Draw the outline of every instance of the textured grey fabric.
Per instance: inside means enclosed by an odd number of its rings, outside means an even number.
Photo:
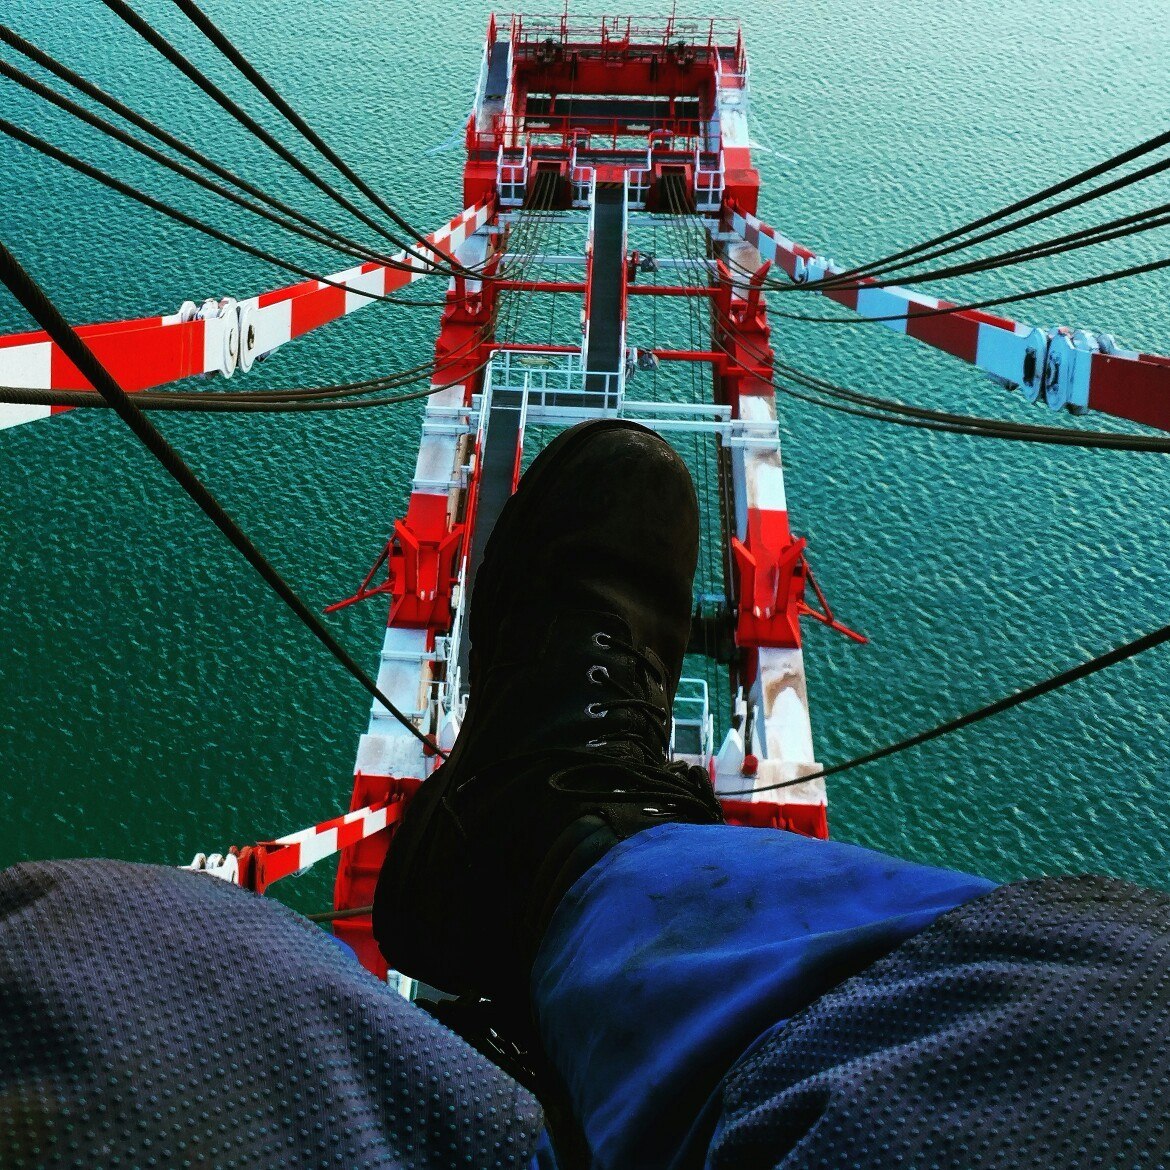
[[[1086,877],[1030,881],[1007,886],[960,906],[779,1028],[732,1070],[724,1085],[723,1118],[707,1163],[712,1170],[803,1170],[807,1168],[999,1168],[1160,1167],[1170,1164],[1170,896],[1113,880]]]
[[[202,874],[99,860],[28,863],[0,873],[0,1168],[286,1167],[405,1168],[409,1169],[527,1167],[543,1125],[533,1098],[447,1029],[373,979],[316,927],[286,908]]]

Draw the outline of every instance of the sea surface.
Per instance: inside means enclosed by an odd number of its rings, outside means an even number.
[[[0,432],[0,861],[94,854],[168,864],[315,823],[345,807],[368,698],[274,599],[119,422],[96,410]],[[831,764],[979,705],[1170,621],[1170,463],[1165,456],[1080,450],[937,435],[841,416],[786,398],[782,426],[790,512],[839,617],[871,636],[864,648],[810,624],[805,647],[818,758]],[[730,4],[709,11],[742,16],[752,64],[753,125],[765,220],[843,262],[877,257],[1003,205],[1166,129],[1170,109],[1170,7],[1165,0],[977,0],[961,5],[913,0]],[[1166,646],[996,719],[832,781],[830,821],[835,836],[1002,878],[1093,869],[1170,889],[1170,684]],[[205,1],[205,9],[343,155],[417,225],[428,231],[461,208],[459,130],[473,97],[489,6],[467,0],[319,0],[315,3]],[[406,502],[422,406],[278,417],[161,417],[160,426],[270,557],[315,606],[352,593]],[[3,140],[0,144],[0,235],[77,323],[173,311],[186,299],[250,294],[290,278]],[[291,201],[342,227],[327,202],[250,139],[96,0],[0,0],[3,21],[170,129]],[[1021,420],[1122,428],[1106,419],[1052,419],[964,366],[877,327],[776,322],[775,344],[783,359],[846,384],[928,406]],[[286,347],[241,386],[295,386],[354,380],[429,360],[437,311],[377,306]],[[314,268],[346,264],[252,222],[0,80],[0,113],[188,211]],[[1014,312],[1031,323],[1096,326],[1149,351],[1170,352],[1170,276],[1161,273],[1021,304]],[[956,300],[1009,294],[1159,258],[1170,246],[1164,231],[944,286]],[[138,0],[137,7],[274,128],[281,124],[164,0]],[[1032,231],[1032,241],[1170,200],[1164,177]],[[373,603],[331,618],[340,638],[373,669],[386,611]],[[307,911],[328,905],[328,873],[274,890]],[[0,294],[0,331],[29,328],[17,304]]]

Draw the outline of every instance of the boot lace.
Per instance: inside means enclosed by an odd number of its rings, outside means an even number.
[[[623,654],[633,657],[645,672],[650,688],[660,696],[659,702],[639,695],[618,684],[604,663],[592,664],[586,672],[586,679],[595,686],[608,687],[617,692],[617,696],[588,703],[584,712],[589,718],[606,719],[612,711],[625,710],[640,712],[644,717],[631,726],[608,728],[600,735],[587,741],[587,748],[601,751],[619,741],[630,743],[645,764],[662,767],[669,753],[671,718],[665,682],[660,668],[642,649],[600,630],[592,635],[593,646],[602,651]]]
[[[593,645],[600,651],[631,656],[644,671],[650,690],[659,696],[657,701],[637,695],[618,683],[604,663],[595,663],[585,672],[589,682],[618,692],[616,697],[607,697],[586,705],[585,712],[591,718],[603,719],[616,710],[636,711],[645,716],[631,726],[606,728],[602,735],[587,741],[586,748],[601,752],[619,742],[628,743],[635,751],[637,762],[605,757],[603,773],[593,764],[583,764],[565,770],[550,781],[552,788],[574,796],[601,799],[610,803],[643,804],[642,812],[649,815],[677,815],[687,809],[700,820],[723,819],[706,769],[683,761],[668,761],[672,717],[662,668],[641,649],[604,631],[592,634]],[[615,771],[629,778],[629,787],[614,787]]]
[[[642,814],[680,819],[687,813],[701,823],[723,820],[722,811],[705,768],[679,761],[651,766],[613,760],[597,761],[566,768],[549,780],[550,789],[579,798],[595,799],[607,804],[640,805]],[[625,777],[629,787],[614,785],[618,776]]]

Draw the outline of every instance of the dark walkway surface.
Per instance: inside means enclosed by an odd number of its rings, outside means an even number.
[[[488,73],[485,89],[485,99],[498,101],[502,100],[506,93],[509,71],[509,44],[506,40],[492,45],[489,55]]]
[[[685,98],[675,99],[673,106],[669,98],[649,98],[625,99],[613,97],[569,97],[557,94],[555,101],[544,95],[529,95],[523,109],[527,119],[536,120],[551,118],[580,119],[583,126],[589,126],[591,120],[595,123],[612,121],[650,123],[666,127],[674,127],[679,119],[699,120],[700,106],[697,98]]]
[[[487,541],[511,492],[516,447],[518,443],[521,393],[501,390],[493,393],[483,450],[479,492],[469,567],[467,609],[469,613],[478,570],[482,563]],[[460,652],[460,664],[464,688],[468,685],[470,640],[465,626]]]
[[[606,379],[597,375],[616,372],[621,364],[621,307],[624,258],[623,252],[624,188],[618,184],[598,184],[596,188],[593,248],[589,293],[590,314],[588,351],[586,357],[586,391],[606,391]]]
[[[590,284],[590,340],[586,363],[585,396],[548,394],[546,404],[601,409],[605,406],[606,374],[617,372],[621,358],[621,305],[625,258],[623,252],[624,190],[621,184],[598,185],[594,227],[594,245]],[[476,581],[488,539],[511,492],[511,483],[519,432],[521,392],[494,388],[484,440],[478,502],[469,565],[467,606],[469,612]],[[460,664],[465,687],[468,679],[470,641],[465,633],[460,650]]]

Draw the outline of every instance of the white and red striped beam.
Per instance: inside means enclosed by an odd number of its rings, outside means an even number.
[[[951,302],[894,286],[880,286],[862,277],[839,288],[825,288],[824,295],[852,311],[976,366],[998,379],[1020,387],[1029,400],[1043,399],[1053,409],[1066,408],[1078,413],[1091,409],[1170,431],[1170,358],[1121,348],[1107,342],[1102,349],[1099,338],[1083,330],[1061,329],[1048,331],[979,310],[938,312],[956,307]],[[724,208],[721,224],[798,282],[840,274],[846,270],[789,239],[729,199]]]
[[[319,861],[380,832],[401,820],[405,806],[399,799],[351,811],[307,829],[253,847],[256,867],[251,887],[259,892],[275,881],[308,868]]]
[[[243,300],[206,301],[199,309],[191,302],[176,314],[79,327],[78,332],[125,390],[139,391],[200,374],[219,373],[229,378],[237,368],[247,372],[255,360],[290,340],[359,309],[431,273],[424,261],[401,252],[394,260],[410,266],[410,271],[369,262],[329,276],[328,281],[308,280]],[[43,332],[0,337],[0,386],[46,390],[84,390],[92,388],[76,368]],[[490,198],[468,208],[426,238],[430,243],[448,250],[456,248],[487,223],[493,213],[494,199]],[[60,413],[71,408],[0,403],[0,429]]]

